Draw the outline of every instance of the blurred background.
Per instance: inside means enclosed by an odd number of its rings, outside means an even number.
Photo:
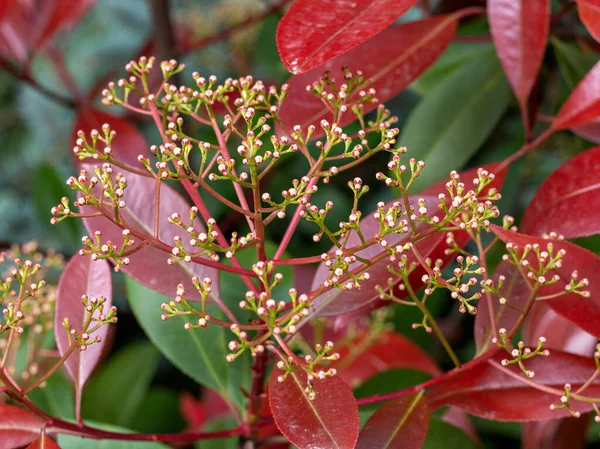
[[[184,73],[185,80],[191,80],[191,71],[222,78],[252,75],[268,84],[279,84],[291,77],[279,59],[275,39],[277,25],[290,0],[0,0],[0,247],[36,239],[42,248],[53,248],[68,257],[75,253],[85,232],[79,222],[67,220],[57,226],[50,225],[50,209],[63,196],[72,196],[63,182],[77,170],[71,155],[75,131],[94,109],[117,116],[125,135],[149,145],[159,142],[154,126],[143,117],[124,115],[122,109],[102,107],[98,96],[108,81],[123,77],[125,63],[142,55],[155,55],[158,59],[175,58],[186,63],[189,73]],[[497,62],[485,16],[462,22],[457,37],[439,60],[408,89],[386,104],[399,119],[398,128],[410,127],[412,134],[438,132],[428,126],[437,117],[454,114],[458,106],[448,101],[431,101],[456,88],[457,83],[469,84],[469,75]],[[121,370],[141,368],[124,362],[135,353],[144,355],[150,375],[140,381],[145,384],[131,428],[139,431],[174,432],[205,423],[199,416],[191,423],[193,413],[200,413],[192,400],[182,409],[182,391],[198,398],[198,387],[150,349],[144,352],[143,334],[129,312],[120,277],[115,276],[120,319],[112,350],[123,355]],[[488,116],[478,108],[461,107],[461,137],[452,151],[440,156],[439,164],[449,169],[463,169],[502,159],[519,149],[524,139],[518,105],[502,79],[490,92],[471,91],[470,95],[484,95],[484,107],[499,112]],[[600,47],[582,27],[570,2],[554,0],[552,34],[539,82],[534,89],[535,114],[541,123],[553,115],[571,90],[599,59]],[[575,133],[557,133],[539,149],[511,166],[502,194],[501,212],[519,217],[543,179],[568,158],[600,142],[600,124]],[[446,309],[441,301],[437,313],[461,356],[473,355],[472,319]],[[519,447],[520,425],[474,420],[486,448]],[[412,21],[474,5],[485,5],[481,0],[423,0],[399,20]],[[330,199],[337,204],[330,217],[332,224],[346,216],[352,202],[344,183],[359,171],[334,179],[331,190],[313,195],[313,203],[321,204]],[[365,212],[371,211],[377,202],[391,199],[391,193],[374,182],[374,175],[388,160],[382,153],[360,168],[360,176],[374,189],[365,201]],[[403,309],[390,318],[396,327],[443,360],[443,352],[428,335],[410,330],[410,324],[420,319]],[[314,227],[302,222],[296,239],[287,251],[294,256],[316,255],[329,249],[328,243],[313,244]],[[291,179],[304,175],[301,164],[287,163],[269,179],[269,192],[279,192],[288,187]],[[215,203],[214,215],[229,232],[239,227]],[[594,237],[577,241],[596,252],[600,251],[600,242]],[[285,222],[273,227],[270,239],[275,242],[283,235]],[[600,447],[597,427],[589,430],[590,447]],[[210,140],[208,132],[200,128],[196,137]],[[113,381],[117,381],[119,370],[115,369]],[[480,137],[481,127],[489,131]]]

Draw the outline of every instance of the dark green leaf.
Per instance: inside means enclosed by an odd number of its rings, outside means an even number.
[[[131,427],[135,431],[143,433],[176,433],[182,431],[185,427],[185,423],[179,411],[180,404],[178,392],[167,388],[158,387],[152,389],[144,398],[135,416],[133,417]]]
[[[97,440],[62,434],[58,436],[58,443],[61,449],[148,449],[169,449],[166,445],[154,442],[140,442],[116,440]],[[87,424],[93,427],[108,431],[124,433],[132,433],[131,431],[115,426],[111,426],[92,422]]]
[[[239,437],[232,437],[230,438],[223,438],[198,441],[195,446],[196,449],[234,449],[238,448]],[[237,425],[236,421],[231,417],[222,417],[208,422],[203,428],[202,431],[209,432],[225,430],[235,428]]]
[[[184,373],[199,383],[215,390],[221,394],[226,401],[242,406],[243,398],[240,388],[240,379],[239,364],[226,362],[227,342],[224,328],[214,325],[210,325],[205,329],[188,331],[184,329],[184,323],[198,320],[190,316],[175,317],[166,321],[161,320],[161,304],[171,299],[166,297],[139,284],[127,277],[126,286],[132,310],[138,322],[154,345],[160,350],[162,354]]]
[[[427,437],[423,447],[423,449],[438,449],[442,448],[447,449],[478,449],[479,446],[466,434],[462,430],[443,421],[437,417],[431,417]]]
[[[159,352],[148,342],[133,344],[123,349],[111,358],[107,364],[103,366],[99,373],[94,376],[84,390],[82,405],[82,414],[85,419],[129,427],[144,398],[147,393],[158,364]]]
[[[406,146],[408,150],[407,156],[425,161],[426,166],[416,181],[413,192],[416,192],[433,183],[446,178],[451,169],[460,169],[485,141],[507,108],[510,96],[510,88],[499,62],[495,56],[482,56],[456,70],[427,95],[412,112],[399,139],[399,145]]]
[[[73,384],[67,379],[61,371],[55,373],[46,380],[44,387],[40,387],[35,389],[29,393],[29,398],[43,411],[53,416],[67,420],[75,418],[75,400]]]
[[[592,67],[599,59],[597,54],[590,50],[586,51],[575,45],[563,42],[553,37],[551,41],[554,48],[556,57],[562,74],[570,89],[574,88],[584,77]]]

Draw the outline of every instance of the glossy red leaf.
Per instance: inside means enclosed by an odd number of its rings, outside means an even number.
[[[571,415],[567,409],[551,410],[550,404],[560,404],[560,396],[545,392],[526,384],[524,374],[516,367],[508,368],[523,378],[522,380],[508,375],[489,363],[480,363],[433,388],[428,395],[430,410],[435,410],[446,405],[452,405],[460,408],[471,414],[496,421],[533,421],[555,419]],[[534,380],[537,384],[554,388],[561,392],[566,383],[570,383],[575,390],[589,379],[596,370],[595,362],[590,358],[554,350],[549,357],[535,357],[525,362],[526,367],[535,372]],[[600,394],[600,383],[596,380],[585,392],[585,396],[596,397]],[[583,413],[592,410],[591,404],[573,400],[573,409]],[[501,360],[506,357],[507,353],[499,353],[491,359],[499,365]]]
[[[289,441],[300,449],[317,448],[330,449],[354,449],[357,440],[360,422],[357,405],[353,395],[348,385],[336,376],[313,381],[313,386],[316,396],[314,400],[310,400],[304,391],[307,384],[307,377],[305,372],[299,369],[289,375],[284,382],[278,382],[277,378],[284,373],[276,367],[271,374],[269,385],[269,401],[275,422],[280,431]]]
[[[304,72],[321,65],[327,61],[355,47],[386,28],[418,1],[416,0],[355,0],[351,2],[343,0],[296,0],[280,21],[277,29],[276,40],[281,59],[290,72],[295,74]]]
[[[0,449],[13,449],[27,445],[36,439],[39,435],[41,431],[42,423],[39,418],[20,408],[10,405],[4,404],[0,404]]]
[[[532,88],[538,75],[547,44],[550,21],[550,0],[488,0],[488,15],[492,38],[507,77],[521,105],[525,107]]]
[[[546,337],[545,347],[552,349],[557,349],[591,358],[597,341],[595,337],[580,329],[572,323],[556,314],[545,302],[540,302],[534,305],[527,318],[523,330],[522,338],[526,345],[535,346],[540,336]],[[565,419],[526,423],[522,429],[524,449],[570,449],[583,448],[585,444],[585,436],[590,419],[579,419],[563,418]]]
[[[50,438],[46,436],[45,437],[41,437],[29,445],[26,449],[60,449],[60,446]]]
[[[427,402],[422,394],[404,396],[389,402],[375,412],[369,419],[360,433],[356,449],[420,449],[424,444],[427,434],[429,423],[429,414],[427,406]]]
[[[597,63],[587,74],[571,93],[566,101],[560,109],[551,126],[553,130],[562,130],[581,126],[593,122],[600,117],[600,63]]]
[[[528,234],[542,235],[553,231],[563,235],[567,239],[591,235],[600,233],[600,181],[597,175],[600,170],[600,147],[596,147],[580,154],[568,160],[549,176],[540,186],[525,213],[520,228],[521,232]]]
[[[578,126],[570,129],[573,133],[593,143],[600,144],[600,120],[597,119],[584,125]]]
[[[366,78],[370,79],[379,101],[384,102],[392,98],[408,86],[441,55],[454,36],[460,15],[454,14],[434,17],[430,19],[393,26],[363,44],[315,69],[289,79],[289,97],[283,104],[280,111],[281,120],[289,130],[297,123],[304,127],[317,124],[324,118],[331,120],[333,115],[324,105],[322,101],[306,90],[306,86],[318,80],[328,70],[334,78],[342,77],[342,68],[347,67],[352,70],[361,70]],[[343,116],[339,124],[343,126],[355,120],[354,114],[348,113]],[[365,104],[364,109],[365,113],[377,108],[377,104]],[[313,138],[318,137],[321,129],[318,125]]]
[[[434,360],[418,346],[409,339],[400,334],[392,332],[382,332],[373,341],[369,341],[370,335],[366,333],[336,350],[340,355],[340,359],[331,366],[338,370],[339,377],[352,387],[354,387],[377,374],[395,368],[400,369],[404,368],[422,371],[435,376],[440,374],[440,370]]]
[[[580,419],[566,418],[559,420],[523,423],[522,432],[523,449],[582,449],[586,448],[587,433],[591,420],[584,415]]]
[[[574,293],[564,295],[545,301],[554,311],[596,337],[600,337],[600,283],[596,282],[600,272],[600,258],[587,250],[569,242],[553,240],[554,251],[565,250],[566,254],[563,258],[561,267],[554,270],[562,279],[555,284],[546,286],[540,289],[540,295],[550,295],[564,290],[565,281],[569,281],[572,271],[578,271],[580,279],[585,277],[591,282],[587,289],[590,293],[590,297],[586,298]],[[545,248],[549,240],[508,231],[492,224],[492,230],[504,243],[511,243],[521,248],[528,244],[537,244]]]
[[[174,189],[163,183],[160,190],[160,203],[158,240],[167,246],[164,250],[151,246],[146,246],[130,256],[130,264],[120,266],[123,272],[145,286],[168,296],[173,296],[177,289],[177,285],[181,283],[186,287],[186,294],[190,300],[198,300],[200,296],[190,279],[195,276],[201,279],[208,277],[216,281],[218,275],[215,269],[193,262],[188,263],[182,262],[170,265],[166,261],[170,257],[169,248],[174,245],[173,241],[176,236],[180,237],[186,250],[192,250],[188,243],[189,237],[184,230],[168,222],[168,217],[174,213],[179,213],[181,217],[189,217],[190,206]],[[128,228],[147,239],[153,239],[156,205],[155,199],[156,183],[154,179],[135,174],[127,173],[128,185],[123,196],[128,206],[121,210],[121,215]],[[84,224],[91,236],[96,231],[101,231],[103,241],[110,240],[114,243],[123,241],[122,228],[105,217],[84,218]],[[134,236],[135,244],[131,247],[132,251],[142,243],[142,238]],[[197,218],[194,225],[199,232],[205,228]],[[213,295],[218,296],[218,283],[213,283]],[[90,212],[96,210],[86,206],[83,210]]]
[[[107,299],[103,310],[107,311],[112,301],[112,292],[111,271],[108,262],[104,260],[92,261],[91,257],[75,255],[68,263],[59,280],[57,292],[55,320],[54,324],[56,344],[61,355],[65,354],[70,348],[69,336],[63,326],[63,321],[67,318],[71,327],[79,333],[82,332],[84,323],[88,315],[82,303],[81,296],[85,295],[96,298],[103,297]],[[85,351],[80,351],[78,347],[66,360],[65,365],[75,385],[77,401],[80,402],[82,388],[93,371],[101,356],[103,348],[107,340],[108,326],[104,325],[90,335],[90,340],[100,336],[103,341],[89,345]],[[96,316],[101,312],[97,312]]]
[[[74,127],[73,142],[77,141],[77,132],[81,130],[89,137],[89,134],[93,129],[100,130],[104,123],[110,125],[112,131],[116,131],[116,135],[111,145],[112,155],[116,160],[134,169],[145,173],[146,169],[138,162],[138,157],[141,153],[145,157],[150,157],[149,148],[143,135],[136,127],[126,120],[122,118],[99,110],[89,109],[82,109],[78,115]],[[87,159],[88,163],[93,159]]]
[[[579,17],[591,35],[598,41],[600,41],[600,0],[577,0]]]

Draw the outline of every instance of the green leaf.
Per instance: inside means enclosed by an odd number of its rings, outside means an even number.
[[[424,96],[433,90],[436,86],[457,69],[477,58],[488,56],[494,53],[494,48],[492,43],[476,43],[452,42],[448,47],[441,57],[414,82],[410,88],[416,92]]]
[[[423,449],[437,449],[441,448],[448,449],[478,449],[479,447],[469,436],[460,429],[443,421],[437,417],[431,417],[427,437],[423,447]]]
[[[591,50],[586,51],[581,49],[579,46],[563,42],[553,37],[551,40],[560,70],[569,88],[574,88],[584,77],[592,67],[599,59],[597,54]]]
[[[228,438],[223,438],[208,440],[203,440],[199,441],[194,445],[195,449],[234,449],[238,448],[239,437],[232,437]],[[202,429],[203,432],[209,432],[220,431],[234,428],[238,425],[233,417],[222,417],[209,421]]]
[[[149,449],[170,449],[166,445],[154,442],[140,442],[116,440],[101,440],[89,439],[71,435],[60,434],[58,437],[58,443],[61,449]],[[107,431],[126,433],[133,433],[130,431],[116,426],[94,423],[87,423],[92,427],[101,429]]]
[[[85,419],[106,423],[130,427],[133,419],[148,391],[159,361],[159,353],[150,343],[144,342],[130,345],[121,350],[104,365],[98,374],[93,377],[85,388],[82,403],[82,414]]]
[[[129,427],[137,432],[144,433],[176,433],[182,431],[185,427],[185,422],[181,415],[179,410],[180,406],[179,393],[174,390],[162,387],[155,387],[144,398],[140,406]]]
[[[494,56],[478,58],[456,70],[425,97],[411,113],[399,140],[399,144],[408,148],[408,157],[424,161],[426,165],[414,185],[412,192],[414,193],[435,182],[445,179],[451,170],[461,168],[485,141],[500,119],[507,107],[510,97],[510,88],[499,62]]]
[[[227,344],[224,327],[210,325],[205,329],[188,331],[184,329],[184,323],[198,320],[190,316],[175,317],[166,321],[161,320],[161,304],[170,301],[169,298],[147,288],[127,277],[125,282],[132,310],[138,322],[151,341],[168,360],[184,373],[199,383],[215,390],[221,394],[226,401],[237,404],[240,408],[243,404],[243,396],[240,390],[240,379],[239,364],[227,362],[225,358],[227,353]],[[218,316],[218,311],[214,310],[210,314]]]
[[[74,388],[70,380],[66,378],[62,372],[58,371],[47,379],[44,387],[40,387],[35,389],[29,393],[29,398],[43,411],[53,416],[66,420],[75,419],[75,403]]]

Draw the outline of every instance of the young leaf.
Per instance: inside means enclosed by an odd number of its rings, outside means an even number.
[[[600,117],[600,63],[597,63],[577,86],[560,109],[551,126],[555,131],[577,127],[592,122]]]
[[[435,375],[439,374],[440,370],[434,360],[412,341],[400,334],[392,332],[383,332],[374,338],[368,332],[356,338],[346,345],[336,350],[340,355],[340,359],[332,365],[338,372],[339,377],[349,385],[353,387],[381,372],[396,368],[409,368]]]
[[[597,0],[577,0],[579,17],[591,35],[598,41],[600,41],[600,2]]]
[[[313,381],[313,388],[316,394],[315,399],[311,400],[304,391],[307,384],[307,375],[300,368],[289,374],[284,382],[279,382],[277,378],[284,373],[276,367],[271,374],[269,385],[269,401],[275,422],[280,431],[289,441],[300,449],[316,448],[331,449],[354,449],[357,440],[360,422],[357,405],[350,389],[345,382],[335,376]]]
[[[496,421],[531,421],[555,419],[571,415],[567,409],[550,410],[550,404],[560,404],[560,399],[565,383],[570,383],[575,391],[593,375],[596,369],[595,362],[590,358],[553,350],[550,357],[535,357],[525,362],[527,369],[534,371],[536,384],[556,389],[557,395],[527,385],[525,375],[516,367],[508,368],[524,380],[510,376],[497,368],[501,360],[506,357],[506,353],[497,355],[491,359],[496,364],[480,363],[433,388],[428,395],[430,411],[446,405],[452,405],[460,408],[471,414]],[[572,404],[573,409],[582,413],[592,410],[592,404],[574,400]],[[600,384],[595,382],[585,390],[584,396],[597,397],[600,393]]]
[[[35,440],[40,434],[42,423],[37,417],[22,409],[11,405],[4,404],[0,404],[0,449],[11,449],[23,446],[28,444]]]
[[[45,437],[41,437],[29,445],[26,449],[61,449],[53,440],[46,436]]]
[[[587,236],[600,233],[600,185],[597,174],[600,170],[600,147],[595,147],[580,154],[568,160],[555,171],[541,184],[527,209],[521,222],[520,231],[525,234],[542,235],[553,231],[569,239],[579,237]]]
[[[83,396],[82,405],[82,414],[85,419],[111,424],[116,424],[130,427],[133,419],[149,389],[159,361],[159,353],[148,341],[128,346],[113,356],[89,382]]]
[[[241,407],[243,399],[241,393],[239,379],[235,377],[237,369],[235,362],[230,364],[226,362],[226,349],[225,332],[222,327],[215,325],[209,325],[206,329],[185,331],[184,326],[186,322],[197,322],[197,318],[187,315],[165,321],[161,320],[161,303],[171,300],[129,278],[125,279],[129,303],[138,322],[153,344],[160,350],[162,354],[184,373],[199,383],[215,390],[231,404],[233,400]]]
[[[407,87],[442,54],[453,37],[460,17],[457,13],[393,26],[359,46],[317,68],[302,74],[293,76],[289,81],[289,98],[284,102],[280,111],[280,118],[288,130],[298,123],[302,126],[316,125],[323,119],[332,120],[332,114],[319,98],[306,91],[306,87],[320,78],[324,72],[328,71],[338,80],[342,75],[342,68],[347,67],[352,71],[361,70],[366,78],[372,81],[369,87],[376,89],[376,95],[380,103],[389,100]],[[355,116],[348,111],[338,125],[343,126],[355,120]],[[366,113],[376,108],[378,104],[368,103],[363,106]],[[317,126],[312,138],[318,138],[321,127]],[[402,45],[391,45],[400,41]]]
[[[389,402],[374,413],[360,433],[356,449],[368,449],[377,447],[383,449],[421,449],[426,439],[429,421],[429,414],[426,401],[422,393],[405,396]]]
[[[513,244],[520,248],[530,245],[537,244],[543,249],[550,241],[555,251],[565,250],[566,254],[563,258],[561,267],[553,270],[560,276],[560,280],[554,284],[542,287],[539,292],[541,296],[552,295],[564,291],[565,286],[570,281],[571,275],[574,271],[578,271],[579,279],[585,278],[592,281],[587,289],[590,294],[588,298],[574,293],[559,296],[545,301],[554,311],[596,337],[600,337],[600,284],[596,280],[600,271],[600,258],[589,251],[574,244],[562,241],[542,239],[509,231],[494,225],[490,229],[504,242]]]
[[[461,168],[466,162],[480,147],[498,122],[508,105],[510,89],[497,59],[483,56],[454,71],[423,99],[417,107],[413,109],[398,141],[403,146],[407,146],[409,156],[425,162],[427,169],[423,171],[414,184],[414,193],[429,185],[446,177],[449,170]],[[473,123],[479,124],[474,128]]]
[[[297,0],[279,22],[276,38],[278,49],[284,65],[294,74],[302,73],[319,66],[331,59],[355,47],[386,28],[411,7],[417,0],[358,0],[349,3],[341,0],[332,0],[324,3],[320,0]]]
[[[490,0],[487,7],[492,37],[505,72],[523,110],[526,110],[527,100],[538,75],[547,44],[550,21],[550,0]]]
[[[59,281],[57,291],[55,320],[54,324],[56,343],[61,356],[70,350],[73,339],[63,326],[63,322],[68,318],[68,324],[78,333],[85,331],[84,326],[88,313],[82,303],[82,295],[87,295],[89,299],[103,297],[107,300],[102,307],[105,311],[111,306],[112,295],[111,271],[108,263],[104,260],[93,261],[90,257],[84,257],[76,255],[69,261],[62,274]],[[83,385],[84,385],[94,369],[102,354],[108,332],[108,325],[103,325],[89,336],[91,341],[99,336],[102,341],[89,345],[84,352],[77,346],[66,360],[65,365],[75,385],[77,405],[80,404]],[[96,318],[100,311],[95,314]]]
[[[155,216],[158,212],[158,240],[164,243],[165,249],[158,249],[152,246],[146,246],[129,256],[131,263],[127,265],[123,264],[120,268],[124,273],[146,286],[168,296],[173,296],[179,283],[185,285],[187,297],[193,300],[200,300],[200,295],[190,279],[196,275],[200,280],[206,277],[216,280],[218,275],[216,270],[193,262],[187,263],[183,261],[170,265],[166,262],[170,255],[169,249],[176,237],[180,237],[187,251],[191,249],[188,243],[189,238],[184,230],[168,221],[171,214],[177,213],[184,219],[190,215],[190,205],[170,186],[163,184],[160,189],[160,210],[156,212],[156,181],[150,177],[128,173],[124,198],[127,204],[120,214],[126,226],[132,231],[137,231],[147,239],[152,239],[154,235]],[[103,242],[109,240],[118,245],[123,241],[122,228],[105,216],[84,218],[85,227],[92,236],[95,231],[101,231]],[[219,294],[218,285],[214,282],[211,298],[216,298]],[[137,248],[143,243],[141,238],[134,237],[135,243],[129,250]],[[200,232],[205,228],[197,218],[193,226]],[[81,208],[87,212],[95,212],[90,206]]]

